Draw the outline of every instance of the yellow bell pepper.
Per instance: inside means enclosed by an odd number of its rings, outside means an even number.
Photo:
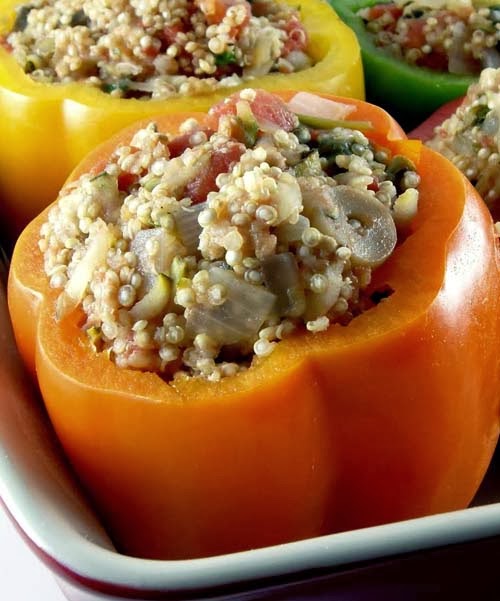
[[[155,114],[186,110],[195,111],[206,110],[224,95],[224,91],[204,96],[159,100],[122,99],[110,97],[101,91],[82,84],[45,84],[35,82],[25,73],[6,49],[0,45],[0,190],[1,222],[8,225],[9,230],[5,233],[12,242],[22,227],[52,201],[71,170],[90,149],[131,122]],[[337,16],[333,9],[322,0],[310,0],[301,5],[301,18],[309,38],[308,50],[315,63],[310,69],[290,74],[273,74],[253,79],[250,86],[269,90],[290,89],[331,93],[358,98],[364,98],[364,86],[359,46],[353,33]],[[0,9],[0,38],[11,30],[15,17],[15,9],[23,0],[3,0]],[[294,6],[294,0],[283,0]],[[230,88],[227,92],[233,92],[238,88]]]

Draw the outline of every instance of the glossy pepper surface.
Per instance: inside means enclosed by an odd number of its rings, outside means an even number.
[[[0,43],[0,182],[1,216],[11,240],[23,226],[54,199],[67,176],[79,161],[96,145],[129,123],[150,115],[186,110],[206,110],[222,97],[223,92],[197,97],[156,100],[118,99],[83,84],[60,85],[36,83],[26,74],[4,47]],[[311,0],[301,5],[301,18],[309,38],[308,51],[316,63],[309,69],[291,74],[273,74],[252,80],[250,86],[273,90],[282,88],[333,93],[360,98],[364,95],[362,67],[359,46],[353,33],[322,0]],[[23,3],[19,0],[3,0],[0,7],[0,37],[8,32],[14,23],[16,6]],[[225,93],[238,89],[233,87]]]
[[[341,99],[357,106],[349,118],[373,123],[367,135],[393,153],[411,158],[421,176],[419,211],[404,239],[384,265],[375,271],[371,289],[386,298],[344,326],[336,325],[319,334],[299,332],[279,343],[271,355],[255,362],[249,370],[215,383],[193,378],[170,386],[156,374],[120,369],[103,354],[93,352],[80,325],[83,315],[78,309],[57,323],[54,319],[55,291],[49,288],[37,242],[47,209],[28,226],[19,239],[13,255],[9,284],[9,305],[19,350],[37,379],[53,425],[71,463],[93,499],[111,535],[121,552],[147,557],[188,558],[242,550],[466,507],[472,498],[490,461],[499,431],[499,396],[500,278],[493,222],[477,193],[450,163],[417,141],[406,140],[397,124],[382,110],[361,101]],[[129,141],[136,124],[89,155],[70,177],[101,170],[117,143]],[[174,132],[184,116],[164,116],[157,119],[159,130]]]
[[[384,3],[379,0],[328,0],[337,13],[356,34],[361,47],[364,69],[367,100],[384,107],[407,129],[414,127],[426,118],[440,106],[449,101],[465,94],[469,85],[475,81],[476,77],[435,71],[427,68],[413,66],[392,56],[385,50],[375,46],[372,35],[366,29],[363,20],[357,14],[360,9]]]

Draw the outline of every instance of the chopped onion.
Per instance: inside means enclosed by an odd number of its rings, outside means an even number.
[[[357,109],[354,106],[324,98],[317,95],[306,92],[297,92],[288,103],[288,108],[296,114],[306,115],[331,120],[343,120]]]
[[[294,50],[286,55],[286,60],[291,63],[296,71],[299,71],[310,67],[312,64],[311,58],[304,52],[299,50]]]
[[[452,148],[456,153],[458,155],[472,156],[476,153],[473,142],[467,134],[463,133],[457,133],[451,141]]]
[[[327,314],[335,304],[339,298],[343,283],[342,274],[344,263],[339,261],[335,263],[331,263],[327,265],[323,274],[326,278],[326,287],[324,291],[320,293],[310,291],[307,296],[307,305],[305,315],[305,319],[308,321],[316,319]]]
[[[499,130],[500,126],[500,118],[498,114],[492,109],[486,116],[482,124],[481,123],[481,128],[482,132],[490,136],[495,136]]]
[[[58,296],[56,307],[56,319],[61,319],[66,315],[76,308],[83,298],[95,271],[101,266],[105,265],[108,251],[114,242],[115,238],[105,222],[99,218],[90,232],[88,239],[86,252],[77,264],[70,277],[63,292]]]
[[[102,207],[104,220],[107,222],[116,222],[122,203],[118,186],[117,177],[109,174],[106,172],[102,172],[86,182],[84,185],[85,189],[89,191]]]
[[[300,241],[302,237],[304,230],[310,226],[310,222],[308,218],[303,215],[299,215],[297,222],[293,224],[289,223],[283,223],[278,226],[276,231],[278,238],[279,242],[285,243],[296,242]]]
[[[461,21],[457,21],[453,27],[453,39],[451,47],[448,52],[448,72],[459,75],[474,75],[476,71],[476,64],[474,60],[466,55],[464,49],[466,41],[466,25]]]
[[[187,148],[181,155],[168,160],[164,168],[162,176],[162,183],[165,187],[165,194],[179,198],[183,196],[188,184],[196,180],[198,174],[207,168],[210,160],[210,154],[205,152],[201,147],[195,147],[193,148]]]
[[[493,68],[495,69],[500,68],[500,52],[495,48],[486,48],[483,54],[482,63],[483,69],[488,68]]]
[[[200,236],[202,229],[198,222],[199,215],[203,210],[207,208],[207,202],[196,204],[188,207],[179,209],[174,215],[177,232],[183,244],[186,248],[189,254],[194,254],[198,248]]]
[[[297,263],[293,254],[288,252],[269,256],[262,261],[262,266],[264,277],[264,281],[267,287],[272,293],[276,295],[276,303],[275,310],[279,316],[299,317],[304,313],[305,307],[305,299],[304,288]]]
[[[221,345],[251,342],[264,322],[271,314],[276,301],[276,296],[262,287],[250,284],[240,279],[232,271],[216,267],[209,270],[210,285],[219,284],[225,288],[225,301],[219,305],[196,305],[186,310],[186,328],[189,335],[194,337],[198,333],[205,333]]]
[[[146,289],[150,287],[155,279],[156,274],[169,272],[174,257],[178,255],[182,256],[186,255],[186,249],[176,236],[168,233],[161,227],[140,230],[130,244],[131,250],[136,254],[138,261],[138,269],[145,279],[145,285]],[[150,253],[151,248],[157,246],[156,252]]]
[[[302,202],[302,193],[296,178],[288,173],[282,173],[277,182],[277,186],[276,190],[273,194],[274,204],[278,213],[278,224],[283,222],[296,223],[303,207]]]
[[[245,67],[243,71],[243,78],[256,77],[266,75],[271,69],[275,60],[273,53],[273,48],[276,42],[274,29],[270,27],[263,27],[257,30],[256,38],[253,43],[248,67]]]

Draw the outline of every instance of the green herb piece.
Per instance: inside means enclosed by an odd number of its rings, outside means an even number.
[[[17,32],[24,31],[27,26],[27,22],[28,16],[31,11],[34,7],[30,5],[24,5],[18,9],[16,17],[13,28],[13,31]]]
[[[105,83],[101,86],[101,90],[106,93],[110,93],[116,90],[120,90],[124,92],[128,91],[130,87],[130,79],[122,79],[118,81],[111,83]]]
[[[258,133],[259,129],[258,125],[256,121],[245,121],[238,117],[236,119],[239,126],[240,126],[243,133],[243,142],[247,148],[253,148],[257,140]]]
[[[487,105],[483,104],[480,105],[475,108],[474,113],[474,119],[472,123],[472,126],[480,126],[484,122],[486,117],[490,110]]]
[[[215,60],[215,64],[218,66],[224,66],[237,63],[237,59],[235,53],[231,51],[227,50],[219,54],[214,54]]]
[[[36,66],[32,60],[27,60],[24,67],[24,72],[27,74],[29,74],[36,70]]]
[[[88,27],[90,24],[90,19],[86,14],[83,9],[78,9],[72,16],[70,23],[71,27],[79,26],[83,26]]]
[[[392,181],[398,190],[400,189],[403,178],[406,172],[411,171],[416,171],[416,167],[413,162],[406,157],[402,155],[395,155],[391,160],[387,167],[386,173],[388,180]]]
[[[100,327],[93,326],[86,330],[89,341],[94,351],[94,352],[98,352],[102,350],[103,342],[102,333]]]
[[[304,176],[319,176],[324,175],[324,173],[318,151],[315,150],[306,157],[295,166],[295,173],[297,177]]]
[[[318,146],[318,150],[321,156],[328,157],[335,157],[338,155],[349,155],[354,154],[353,148],[354,142],[352,139],[346,139],[342,137],[339,137],[327,131],[319,133],[317,140]]]
[[[495,5],[490,7],[490,18],[494,24],[500,23],[500,5]]]
[[[322,129],[327,130],[339,127],[364,131],[373,129],[373,124],[369,121],[356,121],[328,119],[310,115],[296,114],[301,124],[305,125],[314,129]]]
[[[309,128],[304,125],[299,125],[299,127],[295,128],[293,131],[299,142],[299,143],[304,144],[309,144],[311,140],[311,133]]]
[[[159,177],[152,177],[144,183],[144,186],[143,186],[146,190],[151,192],[155,187],[161,183],[161,178]]]

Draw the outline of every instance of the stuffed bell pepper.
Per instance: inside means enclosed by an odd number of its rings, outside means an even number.
[[[202,114],[166,115],[134,125],[93,151],[74,171],[55,202],[26,228],[15,247],[9,281],[9,306],[19,349],[38,383],[54,428],[70,461],[93,500],[119,550],[129,554],[160,558],[189,558],[243,550],[466,507],[480,483],[497,441],[499,426],[500,281],[493,221],[476,191],[451,163],[419,142],[405,139],[401,129],[384,111],[362,101],[298,92],[276,94],[247,88]]]
[[[425,141],[427,145],[444,155],[460,169],[474,185],[486,203],[495,219],[500,219],[500,68],[483,70],[479,81],[470,86],[465,97],[454,103],[447,104],[420,126],[414,130],[413,135]]]
[[[329,0],[331,4],[348,25],[355,31],[361,46],[366,79],[367,99],[384,107],[406,127],[414,127],[444,103],[465,94],[468,86],[476,80],[483,68],[500,66],[500,4],[495,0],[395,0],[391,1],[369,0]]]
[[[363,98],[363,80],[360,53],[356,38],[327,4],[320,0],[312,0],[297,8],[294,2],[285,0],[212,0],[149,2],[118,0],[114,2],[70,0],[3,0],[0,9],[0,130],[3,134],[0,149],[0,192],[4,227],[12,240],[22,227],[53,199],[71,170],[90,149],[129,123],[148,115],[184,110],[206,110],[218,99],[241,87],[308,89]]]

